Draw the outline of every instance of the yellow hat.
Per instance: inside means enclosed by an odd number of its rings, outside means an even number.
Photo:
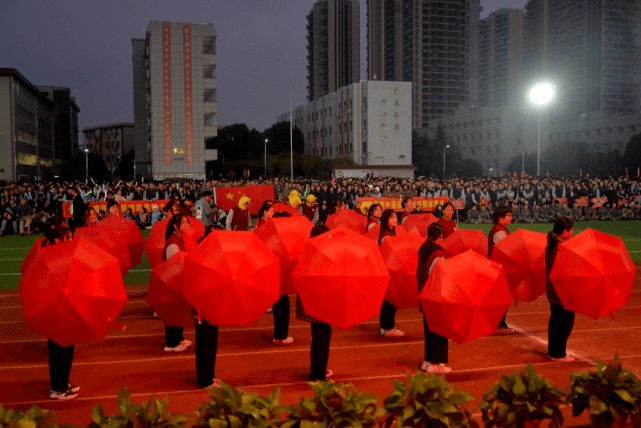
[[[367,202],[363,202],[360,208],[361,213],[366,216],[368,215],[369,209],[373,203],[372,201],[365,201]]]
[[[309,194],[306,198],[306,202],[308,206],[312,207],[315,203],[316,202],[316,198],[313,194]]]
[[[301,193],[296,190],[291,190],[289,193],[288,198],[296,197],[300,197]]]
[[[249,204],[251,201],[251,199],[245,196],[242,196],[239,201],[238,206],[240,209],[245,210],[248,208]]]
[[[294,208],[298,208],[301,204],[302,203],[301,199],[297,196],[295,195],[291,195],[289,198],[289,202],[290,206]]]

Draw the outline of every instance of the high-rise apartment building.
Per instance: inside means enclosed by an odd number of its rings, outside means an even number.
[[[368,0],[368,78],[374,80],[399,80],[412,82],[413,93],[412,102],[412,127],[417,128],[429,128],[430,121],[453,114],[461,103],[468,102],[477,105],[479,100],[479,0]]]
[[[70,88],[53,86],[38,86],[38,89],[48,98],[54,102],[53,139],[54,143],[54,165],[59,168],[63,163],[79,153],[79,139],[78,114],[81,110],[76,103],[75,97],[72,97]]]
[[[150,21],[144,40],[132,39],[134,94],[134,125],[137,173],[148,178],[161,179],[171,177],[205,179],[205,162],[217,159],[217,150],[205,150],[205,141],[217,135],[216,31],[212,24],[198,24]]]
[[[641,44],[641,0],[588,0],[571,2],[560,0],[529,0],[527,4],[526,33],[526,67],[538,71],[532,75],[532,80],[543,77],[552,81],[557,89],[557,95],[550,109],[557,118],[569,119],[581,117],[600,109],[616,114],[634,114],[640,111],[639,101],[641,96],[641,57],[639,49]]]
[[[130,150],[135,149],[134,130],[134,123],[115,123],[83,128],[83,146],[90,152],[99,154],[112,174],[118,169],[123,158]]]
[[[500,9],[480,21],[479,45],[479,103],[481,107],[497,107],[515,105],[522,100],[524,89],[522,85],[523,60],[524,54],[524,40],[523,36],[524,16],[523,10],[517,9]]]
[[[312,101],[323,96],[336,91],[340,88],[360,80],[360,27],[359,0],[318,0],[314,5],[307,16],[308,66],[308,100]]]

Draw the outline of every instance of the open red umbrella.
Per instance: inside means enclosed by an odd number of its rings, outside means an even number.
[[[130,264],[129,249],[126,241],[111,228],[103,227],[79,227],[74,233],[74,238],[83,238],[112,255],[118,260],[123,278],[132,266]]]
[[[366,232],[364,236],[365,236],[377,242],[379,237],[380,231],[380,224],[375,224],[370,230]]]
[[[63,347],[74,345],[105,337],[127,300],[127,295],[123,282],[118,261],[115,257],[80,237],[74,240],[41,248],[33,259],[32,266],[18,284],[26,323],[33,330]]]
[[[145,252],[152,268],[162,263],[166,229],[169,219],[165,219],[155,223],[152,228],[144,247]],[[195,248],[199,239],[204,236],[205,227],[200,220],[193,218],[189,218],[190,222],[190,226],[189,230],[183,237],[183,241],[185,246],[185,250],[189,252]]]
[[[228,325],[245,326],[252,325],[270,307],[280,298],[280,260],[274,254],[253,232],[223,231],[214,231],[194,250],[185,257],[184,268],[184,297],[211,325]]]
[[[421,214],[416,214],[414,215],[422,217],[428,224],[430,224],[438,221],[438,218],[434,215],[431,213],[423,213]]]
[[[291,207],[291,206],[280,203],[276,203],[275,202],[274,207],[275,212],[285,212],[289,213],[293,216],[301,216],[301,215],[300,211],[296,208]]]
[[[23,276],[26,273],[33,260],[35,257],[45,238],[38,238],[34,243],[23,261],[20,266],[20,270]]]
[[[418,300],[417,271],[418,255],[418,251],[425,240],[416,231],[402,236],[389,237],[382,242],[380,250],[390,275],[389,285],[384,299],[391,303],[399,309],[418,306]]]
[[[344,227],[340,226],[335,229],[311,239],[307,243],[292,276],[295,285],[306,313],[311,316],[338,328],[345,329],[379,314],[380,309],[385,295],[390,277],[376,243],[370,239]]]
[[[427,319],[430,330],[460,344],[495,332],[512,299],[501,265],[486,258],[473,251],[469,250],[459,255],[442,261],[435,265],[427,282],[419,296],[419,300]]]
[[[545,250],[547,246],[547,234],[521,229],[514,232],[493,247],[491,259],[503,265],[504,273],[514,299],[525,302],[530,302],[546,292],[546,287]]]
[[[427,235],[427,231],[429,224],[421,215],[409,215],[402,225],[407,231],[412,231],[414,228],[424,239]]]
[[[275,218],[268,221],[263,225],[254,231],[257,235],[273,252],[281,261],[280,276],[281,283],[280,290],[280,295],[296,294],[296,289],[292,280],[291,276],[297,263],[300,258],[303,248],[310,236],[311,229],[314,227],[313,223],[303,216],[289,217]]]
[[[328,216],[325,224],[329,229],[333,229],[342,226],[361,234],[361,235],[365,234],[366,230],[367,221],[366,217],[352,210],[345,209],[337,213]]]
[[[112,215],[108,215],[105,219],[98,221],[97,227],[107,227],[112,229],[126,241],[129,251],[129,259],[131,268],[141,263],[142,256],[145,243],[145,239],[135,221]]]
[[[559,245],[557,255],[550,275],[550,279],[565,309],[597,319],[628,303],[632,286],[636,273],[636,269],[623,242],[620,238],[589,228]]]
[[[194,323],[191,305],[187,302],[183,296],[184,280],[184,260],[187,253],[180,251],[168,259],[152,269],[147,296],[147,303],[151,306],[161,319],[165,325],[171,326],[188,327],[193,327]]]
[[[441,245],[447,258],[460,254],[470,249],[487,258],[488,250],[488,240],[484,233],[480,230],[474,230],[458,229],[444,240]]]

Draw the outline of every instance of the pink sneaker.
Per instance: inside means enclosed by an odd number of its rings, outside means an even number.
[[[404,332],[395,328],[394,329],[388,330],[381,329],[381,335],[385,337],[400,337],[404,336]]]
[[[429,374],[446,374],[451,372],[452,370],[451,368],[447,367],[443,364],[430,364],[429,362],[425,361],[424,361],[420,369]]]

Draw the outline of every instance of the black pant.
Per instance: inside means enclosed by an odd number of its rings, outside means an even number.
[[[279,300],[272,307],[273,311],[274,323],[274,333],[273,338],[277,340],[282,340],[288,338],[288,333],[290,313],[290,303],[288,295],[281,295]]]
[[[386,300],[384,300],[380,311],[380,328],[386,330],[390,330],[395,328],[395,316],[397,308]]]
[[[204,388],[210,386],[215,378],[215,368],[218,340],[218,326],[213,326],[203,319],[200,324],[196,319],[195,324],[195,343],[196,365],[198,388]]]
[[[51,382],[51,390],[58,392],[68,391],[69,379],[75,347],[74,345],[67,347],[62,347],[50,340],[48,340],[49,362],[49,371]]]
[[[310,381],[325,380],[329,355],[330,345],[330,341],[332,333],[331,326],[325,323],[316,323],[312,322],[311,325],[312,338],[310,350],[311,356]]]
[[[424,352],[424,360],[433,364],[448,363],[448,339],[442,336],[430,331],[426,319],[423,314],[423,324],[425,337]]]
[[[503,317],[498,326],[498,328],[508,328],[506,321],[507,309]]]
[[[166,338],[166,347],[172,348],[178,346],[182,340],[184,340],[183,334],[184,328],[182,327],[169,326],[165,326]]]
[[[575,316],[574,312],[565,310],[561,304],[550,303],[551,316],[550,317],[548,327],[548,355],[553,358],[562,358],[566,356],[566,344],[573,328]]]

